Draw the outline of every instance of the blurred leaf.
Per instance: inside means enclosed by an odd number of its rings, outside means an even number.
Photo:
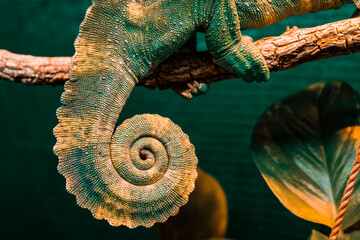
[[[198,168],[198,178],[196,179],[194,191],[190,194],[188,203],[179,209],[179,213],[176,215],[171,217],[165,222],[156,224],[158,235],[160,240],[181,240],[186,239],[227,240],[224,238],[228,222],[228,213],[226,197],[225,193],[220,184],[217,180],[205,172]]]
[[[344,236],[338,239],[341,240],[359,240],[360,238],[360,231],[354,231],[356,232],[352,232],[348,234],[344,234]]]
[[[329,237],[315,230],[312,230],[311,234],[309,238],[309,240],[329,240]]]
[[[359,240],[360,238],[360,231],[355,231],[348,234],[343,234],[339,236],[337,240]],[[329,240],[329,237],[315,230],[312,230],[311,237],[310,235],[309,240]]]
[[[335,82],[333,83],[317,83],[302,91],[276,103],[261,116],[254,130],[251,147],[252,156],[268,185],[284,206],[296,215],[307,220],[323,224],[332,227],[341,198],[353,163],[355,159],[356,150],[360,142],[360,96],[346,83]],[[344,230],[360,219],[360,191],[359,184],[356,184],[343,225]]]

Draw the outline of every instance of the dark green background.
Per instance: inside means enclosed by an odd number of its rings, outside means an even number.
[[[348,56],[342,56],[301,65],[291,70],[273,73],[269,82],[260,84],[256,83],[246,84],[240,79],[233,79],[212,84],[208,93],[191,101],[183,99],[170,90],[162,91],[157,90],[153,91],[140,87],[136,88],[120,116],[121,120],[143,113],[156,113],[170,118],[176,123],[190,136],[191,142],[195,145],[200,167],[217,178],[226,192],[229,205],[229,218],[228,237],[240,239],[249,239],[306,240],[311,228],[320,228],[293,215],[284,208],[268,188],[250,157],[249,145],[253,128],[258,118],[274,101],[300,90],[317,81],[345,81],[351,84],[356,90],[360,92],[359,66],[360,54]],[[110,227],[106,222],[93,219],[89,211],[79,208],[75,202],[75,197],[66,192],[64,178],[56,172],[57,160],[52,151],[55,140],[51,130],[57,123],[55,112],[60,105],[60,96],[64,87],[31,86],[0,80],[0,87],[0,218],[0,239],[136,239],[145,238],[149,240],[156,239],[155,229],[138,228],[133,230],[122,227]],[[86,10],[91,3],[89,0],[0,0],[0,49],[5,49],[17,53],[41,56],[71,56],[74,52],[73,43]],[[256,40],[265,36],[281,34],[287,26],[309,27],[350,17],[356,6],[351,4],[340,10],[294,17],[262,30],[250,31],[245,32]]]

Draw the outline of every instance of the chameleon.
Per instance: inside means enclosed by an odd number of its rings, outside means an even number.
[[[75,196],[78,205],[89,210],[96,219],[105,219],[113,226],[125,225],[130,228],[140,226],[151,227],[156,222],[163,222],[178,212],[180,207],[187,203],[189,194],[194,190],[194,183],[197,176],[196,167],[198,162],[194,147],[185,133],[168,118],[150,114],[137,115],[125,121],[115,129],[116,122],[122,109],[139,79],[145,76],[149,69],[177,50],[197,31],[205,32],[206,42],[209,50],[218,64],[241,77],[247,82],[254,81],[262,82],[269,80],[269,72],[264,59],[250,38],[241,34],[241,30],[246,29],[262,28],[290,16],[338,8],[353,1],[359,9],[360,0],[93,0],[80,27],[80,31],[75,43],[76,52],[72,59],[70,75],[70,79],[65,85],[61,100],[62,105],[57,111],[58,125],[53,129],[57,141],[53,151],[59,158],[58,170],[66,179],[66,189]]]

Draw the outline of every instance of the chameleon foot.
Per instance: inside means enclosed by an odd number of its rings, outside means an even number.
[[[179,95],[188,99],[192,99],[195,96],[197,96],[204,93],[208,91],[209,85],[206,83],[200,83],[195,80],[193,81],[188,83],[184,86],[179,86],[171,88]]]

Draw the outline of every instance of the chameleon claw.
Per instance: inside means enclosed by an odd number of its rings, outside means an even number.
[[[188,83],[184,86],[173,87],[172,89],[178,94],[185,98],[190,99],[191,99],[196,96],[200,95],[208,91],[209,85],[205,83],[199,83],[198,81],[194,81]]]
[[[195,80],[193,83],[193,85],[196,89],[198,93],[199,94],[204,93],[208,91],[208,86],[210,86],[206,83],[199,83],[199,82]]]
[[[203,93],[207,92],[208,88],[208,84],[204,83],[200,83],[195,80],[193,83],[193,84],[200,93]]]
[[[187,90],[184,91],[180,93],[181,95],[182,96],[188,99],[192,99],[193,97],[192,93]]]
[[[195,84],[187,83],[187,85],[191,92],[192,93],[196,95],[198,94],[198,89],[196,85],[197,84]],[[195,81],[193,82],[195,83]]]
[[[209,87],[209,85],[205,83],[200,83],[200,86],[198,88],[200,92],[204,93],[208,91]]]

